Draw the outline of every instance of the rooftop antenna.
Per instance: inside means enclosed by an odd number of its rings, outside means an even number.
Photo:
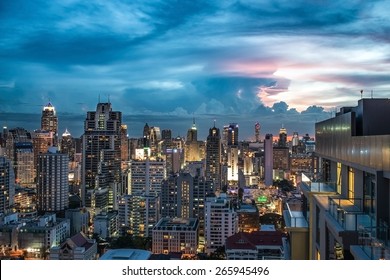
[[[108,103],[110,103],[110,94],[108,94]]]
[[[361,96],[361,100],[363,97],[363,90],[360,90]]]
[[[371,99],[373,99],[373,90],[371,90]]]
[[[100,94],[99,92],[98,99],[98,103],[101,103]]]

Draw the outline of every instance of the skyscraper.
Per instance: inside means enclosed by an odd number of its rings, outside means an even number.
[[[266,134],[264,142],[265,163],[264,166],[265,178],[264,182],[266,186],[272,186],[273,182],[273,135],[271,134]]]
[[[227,179],[229,186],[238,187],[238,127],[239,129],[238,124],[234,123],[230,123],[232,124],[229,124],[229,128],[227,138]]]
[[[72,136],[67,129],[66,129],[62,136],[60,143],[60,149],[61,153],[69,155],[68,156],[70,161],[73,161],[74,159],[74,155],[76,151],[75,142]]]
[[[185,141],[185,162],[200,161],[204,156],[204,142],[202,141],[198,141],[197,136],[197,128],[195,123],[195,119],[194,118],[192,126],[189,130],[188,128],[186,143]]]
[[[43,107],[41,119],[41,130],[46,131],[52,132],[54,136],[54,144],[57,145],[58,129],[58,118],[56,115],[55,107],[49,102],[48,104]]]
[[[10,210],[12,205],[13,205],[15,192],[14,179],[14,175],[11,161],[4,157],[0,157],[0,214],[3,214]]]
[[[214,127],[210,128],[206,143],[206,179],[214,182],[215,190],[221,190],[221,141],[220,130],[214,126]]]
[[[120,148],[121,136],[120,132],[122,119],[122,113],[118,111],[112,111],[111,103],[98,103],[96,110],[88,112],[84,125],[84,133],[82,137],[83,156],[82,165],[82,196],[83,204],[88,207],[103,209],[108,206],[108,196],[110,184],[116,183],[120,183],[121,179],[121,152]]]
[[[38,155],[42,153],[47,153],[49,147],[55,146],[54,132],[50,131],[42,130],[35,130],[32,135],[33,148],[34,154],[34,167],[35,171],[34,172],[36,178],[36,169],[38,162]]]
[[[286,127],[285,129],[283,125],[279,132],[279,136],[278,145],[280,147],[286,147],[287,145],[287,132]]]
[[[45,212],[56,212],[64,215],[69,203],[68,199],[69,195],[68,176],[68,170],[69,158],[67,154],[63,154],[58,152],[57,148],[51,147],[47,153],[38,154],[37,179],[37,195],[38,203],[37,205],[38,211]]]
[[[256,122],[255,127],[255,140],[257,143],[260,142],[260,123],[258,122]]]

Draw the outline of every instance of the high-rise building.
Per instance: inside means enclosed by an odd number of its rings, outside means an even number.
[[[266,186],[272,186],[273,182],[273,135],[271,134],[266,134],[264,142],[264,162],[265,160],[264,167],[264,182]]]
[[[192,127],[188,130],[187,134],[187,138],[185,144],[185,162],[189,162],[198,161],[202,160],[204,157],[204,142],[202,141],[198,141],[197,134],[197,130],[194,118]]]
[[[57,146],[58,130],[58,118],[56,115],[55,107],[49,102],[48,104],[43,107],[41,119],[41,130],[44,131],[48,131],[53,133],[54,142],[54,146]]]
[[[120,129],[121,141],[120,147],[121,153],[122,168],[123,167],[125,167],[127,162],[128,161],[130,160],[129,153],[129,141],[128,136],[127,125],[122,124]]]
[[[206,252],[211,253],[220,247],[224,246],[227,238],[233,235],[238,231],[238,227],[237,214],[231,204],[230,200],[225,193],[221,193],[219,197],[211,197],[206,199],[205,222],[205,230]]]
[[[278,145],[280,147],[286,147],[287,145],[287,132],[286,127],[285,129],[283,125],[279,132],[279,136]]]
[[[35,173],[34,172],[34,157],[33,146],[31,142],[16,142],[14,149],[14,165],[15,181],[18,185],[28,187],[32,187],[34,184]]]
[[[57,148],[51,147],[47,153],[40,154],[38,155],[37,178],[37,201],[38,199],[37,207],[38,211],[45,212],[52,212],[61,213],[64,217],[65,211],[68,207],[69,203],[68,167],[69,161],[68,155],[59,153]]]
[[[256,122],[255,127],[255,140],[258,144],[260,141],[260,123],[258,122]]]
[[[161,160],[155,161],[149,159],[145,159],[147,160],[131,161],[129,164],[128,187],[127,194],[134,194],[132,195],[143,193],[147,195],[152,194],[161,194],[161,183],[166,177],[166,162]]]
[[[88,207],[103,209],[108,206],[108,190],[110,183],[120,183],[121,179],[121,151],[120,147],[121,141],[121,132],[122,113],[118,111],[112,111],[111,103],[98,103],[96,110],[88,112],[84,125],[84,133],[82,137],[83,156],[82,163],[82,192],[83,204]]]
[[[61,153],[66,154],[68,155],[69,159],[70,162],[74,161],[74,156],[76,152],[76,147],[75,142],[72,136],[68,130],[66,129],[64,133],[63,132],[62,137],[60,141],[60,149]]]
[[[119,202],[119,224],[120,230],[122,234],[128,233],[134,236],[145,237],[151,237],[153,228],[160,219],[160,199],[158,195],[145,195],[144,193],[140,193],[135,195],[126,195],[122,196]]]
[[[33,146],[34,156],[34,168],[35,180],[37,172],[36,168],[38,163],[38,158],[39,154],[46,153],[50,147],[54,146],[55,143],[54,134],[52,131],[35,130],[32,135]]]
[[[0,214],[3,214],[8,212],[11,208],[14,203],[15,188],[14,181],[14,174],[11,161],[6,158],[2,156],[0,158]]]
[[[295,236],[306,228],[307,235],[305,239],[290,239],[292,252],[296,249],[306,248],[299,256],[311,259],[355,259],[359,260],[382,259],[390,259],[390,232],[389,228],[390,220],[390,128],[390,99],[360,99],[356,107],[344,107],[332,118],[316,123],[315,130],[316,147],[315,154],[318,158],[318,172],[307,176],[302,176],[302,182],[300,188],[303,194],[302,199],[302,211],[290,211],[284,213],[288,232]]]
[[[174,174],[170,175],[167,179],[162,182],[161,191],[161,217],[178,218],[192,218],[194,213],[193,210],[194,206],[193,205],[194,201],[193,194],[193,177],[188,173],[182,173],[178,174]]]
[[[206,179],[214,182],[215,190],[219,190],[222,188],[221,185],[221,141],[220,130],[214,126],[214,127],[210,128],[206,143]]]

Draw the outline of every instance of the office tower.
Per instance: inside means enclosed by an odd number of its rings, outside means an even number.
[[[160,197],[154,194],[152,195],[147,195],[143,193],[133,195],[126,195],[122,196],[119,202],[118,220],[121,234],[130,234],[134,236],[145,237],[152,237],[152,230],[160,218]]]
[[[111,103],[98,103],[95,111],[91,111],[87,112],[87,116],[84,124],[84,133],[82,137],[83,156],[82,163],[82,199],[85,206],[94,208],[103,209],[107,208],[108,204],[109,187],[110,183],[121,183],[121,152],[120,148],[121,138],[120,130],[121,130],[122,112],[112,110]]]
[[[158,157],[161,155],[161,151],[159,148],[160,143],[162,138],[161,137],[161,131],[159,127],[151,127],[150,130],[150,141],[151,155],[154,157]]]
[[[282,127],[279,132],[278,146],[281,147],[286,147],[287,145],[287,131],[282,125]]]
[[[174,174],[180,172],[183,166],[184,150],[182,149],[173,148],[173,149],[168,148],[167,150],[166,148],[164,155],[163,154],[163,159],[165,159],[166,165],[166,173],[169,174]]]
[[[202,160],[204,156],[204,142],[202,141],[198,141],[197,136],[197,130],[194,118],[192,127],[188,130],[187,134],[187,138],[185,144],[185,162],[189,162],[198,161]]]
[[[166,162],[161,160],[157,161],[147,159],[143,161],[132,161],[129,163],[129,167],[128,184],[129,188],[127,194],[134,194],[145,193],[146,195],[153,194],[160,194],[161,190],[161,183],[166,177]]]
[[[37,201],[38,199],[37,208],[39,212],[52,212],[61,213],[64,217],[65,211],[68,207],[69,203],[68,169],[69,159],[68,155],[59,153],[57,148],[51,147],[47,153],[40,154],[38,155],[37,178]]]
[[[164,152],[167,148],[172,148],[172,131],[169,129],[165,129],[163,130],[162,131],[162,150],[163,154]]]
[[[239,174],[238,165],[238,124],[234,123],[230,123],[228,127],[227,138],[227,146],[226,150],[227,154],[227,180],[229,187],[238,188],[238,172]]]
[[[121,138],[120,145],[121,155],[122,167],[125,167],[127,163],[130,159],[129,154],[129,141],[128,136],[127,125],[122,124],[120,128],[120,140]]]
[[[75,142],[72,136],[68,130],[66,129],[64,133],[63,132],[62,137],[60,141],[60,149],[61,153],[66,154],[68,155],[69,159],[70,162],[74,161],[74,156],[76,152],[76,147]]]
[[[255,127],[255,139],[256,143],[259,143],[260,141],[260,123],[258,122],[256,122]]]
[[[209,129],[209,134],[207,138],[206,145],[206,179],[214,182],[215,190],[221,190],[221,143],[220,130],[214,126],[214,127]]]
[[[150,128],[147,122],[144,126],[143,133],[143,147],[150,147]]]
[[[14,201],[15,190],[14,179],[14,175],[11,161],[6,158],[2,156],[0,158],[0,214],[4,214],[11,210],[12,205],[13,207]]]
[[[228,127],[227,144],[229,146],[237,146],[238,144],[238,131],[239,127],[237,123],[230,123]]]
[[[34,187],[34,176],[35,178],[34,169],[34,157],[33,146],[31,142],[18,142],[14,144],[14,167],[15,181],[18,185],[28,187]]]
[[[271,134],[266,134],[264,142],[264,158],[265,162],[264,167],[264,182],[267,187],[272,186],[273,182],[273,135]]]
[[[158,223],[154,227],[152,233],[152,238],[153,242],[152,247],[152,252],[155,254],[162,254],[177,253],[179,252],[183,254],[183,256],[188,257],[196,255],[198,246],[198,240],[199,224],[198,220],[193,218],[189,219],[179,218],[161,218]]]
[[[54,133],[50,131],[36,130],[32,133],[32,137],[34,156],[34,167],[35,181],[37,180],[36,176],[37,170],[36,170],[38,162],[38,158],[39,154],[46,153],[50,147],[54,146],[55,142],[54,135]]]
[[[211,197],[206,199],[205,216],[205,231],[206,251],[208,254],[213,252],[220,247],[224,246],[227,238],[233,235],[238,231],[238,227],[237,214],[231,204],[230,200],[225,193],[221,193],[219,197]]]
[[[58,128],[58,119],[56,115],[55,107],[49,102],[48,104],[43,107],[41,119],[41,130],[44,131],[48,131],[53,133],[54,141],[54,146],[57,146]]]

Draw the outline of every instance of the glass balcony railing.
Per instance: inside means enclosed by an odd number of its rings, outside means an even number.
[[[292,210],[289,204],[287,202],[286,205],[286,211],[285,209],[284,214],[285,222],[287,227],[295,228],[304,227],[302,228],[307,228],[308,226],[308,224],[304,216],[302,211]]]
[[[386,260],[390,260],[390,230],[387,224],[380,222],[380,227],[364,228],[359,228],[359,245],[363,251],[368,257],[370,259],[375,260],[382,259]]]
[[[336,183],[334,182],[330,182],[318,180],[319,179],[315,180],[310,179],[310,175],[302,173],[302,180],[301,184],[305,187],[311,192],[335,192],[336,190]]]
[[[332,217],[337,221],[344,230],[351,231],[356,231],[360,228],[367,228],[375,226],[375,221],[373,218],[362,211],[362,199],[351,199],[335,198],[329,197],[329,212]]]

